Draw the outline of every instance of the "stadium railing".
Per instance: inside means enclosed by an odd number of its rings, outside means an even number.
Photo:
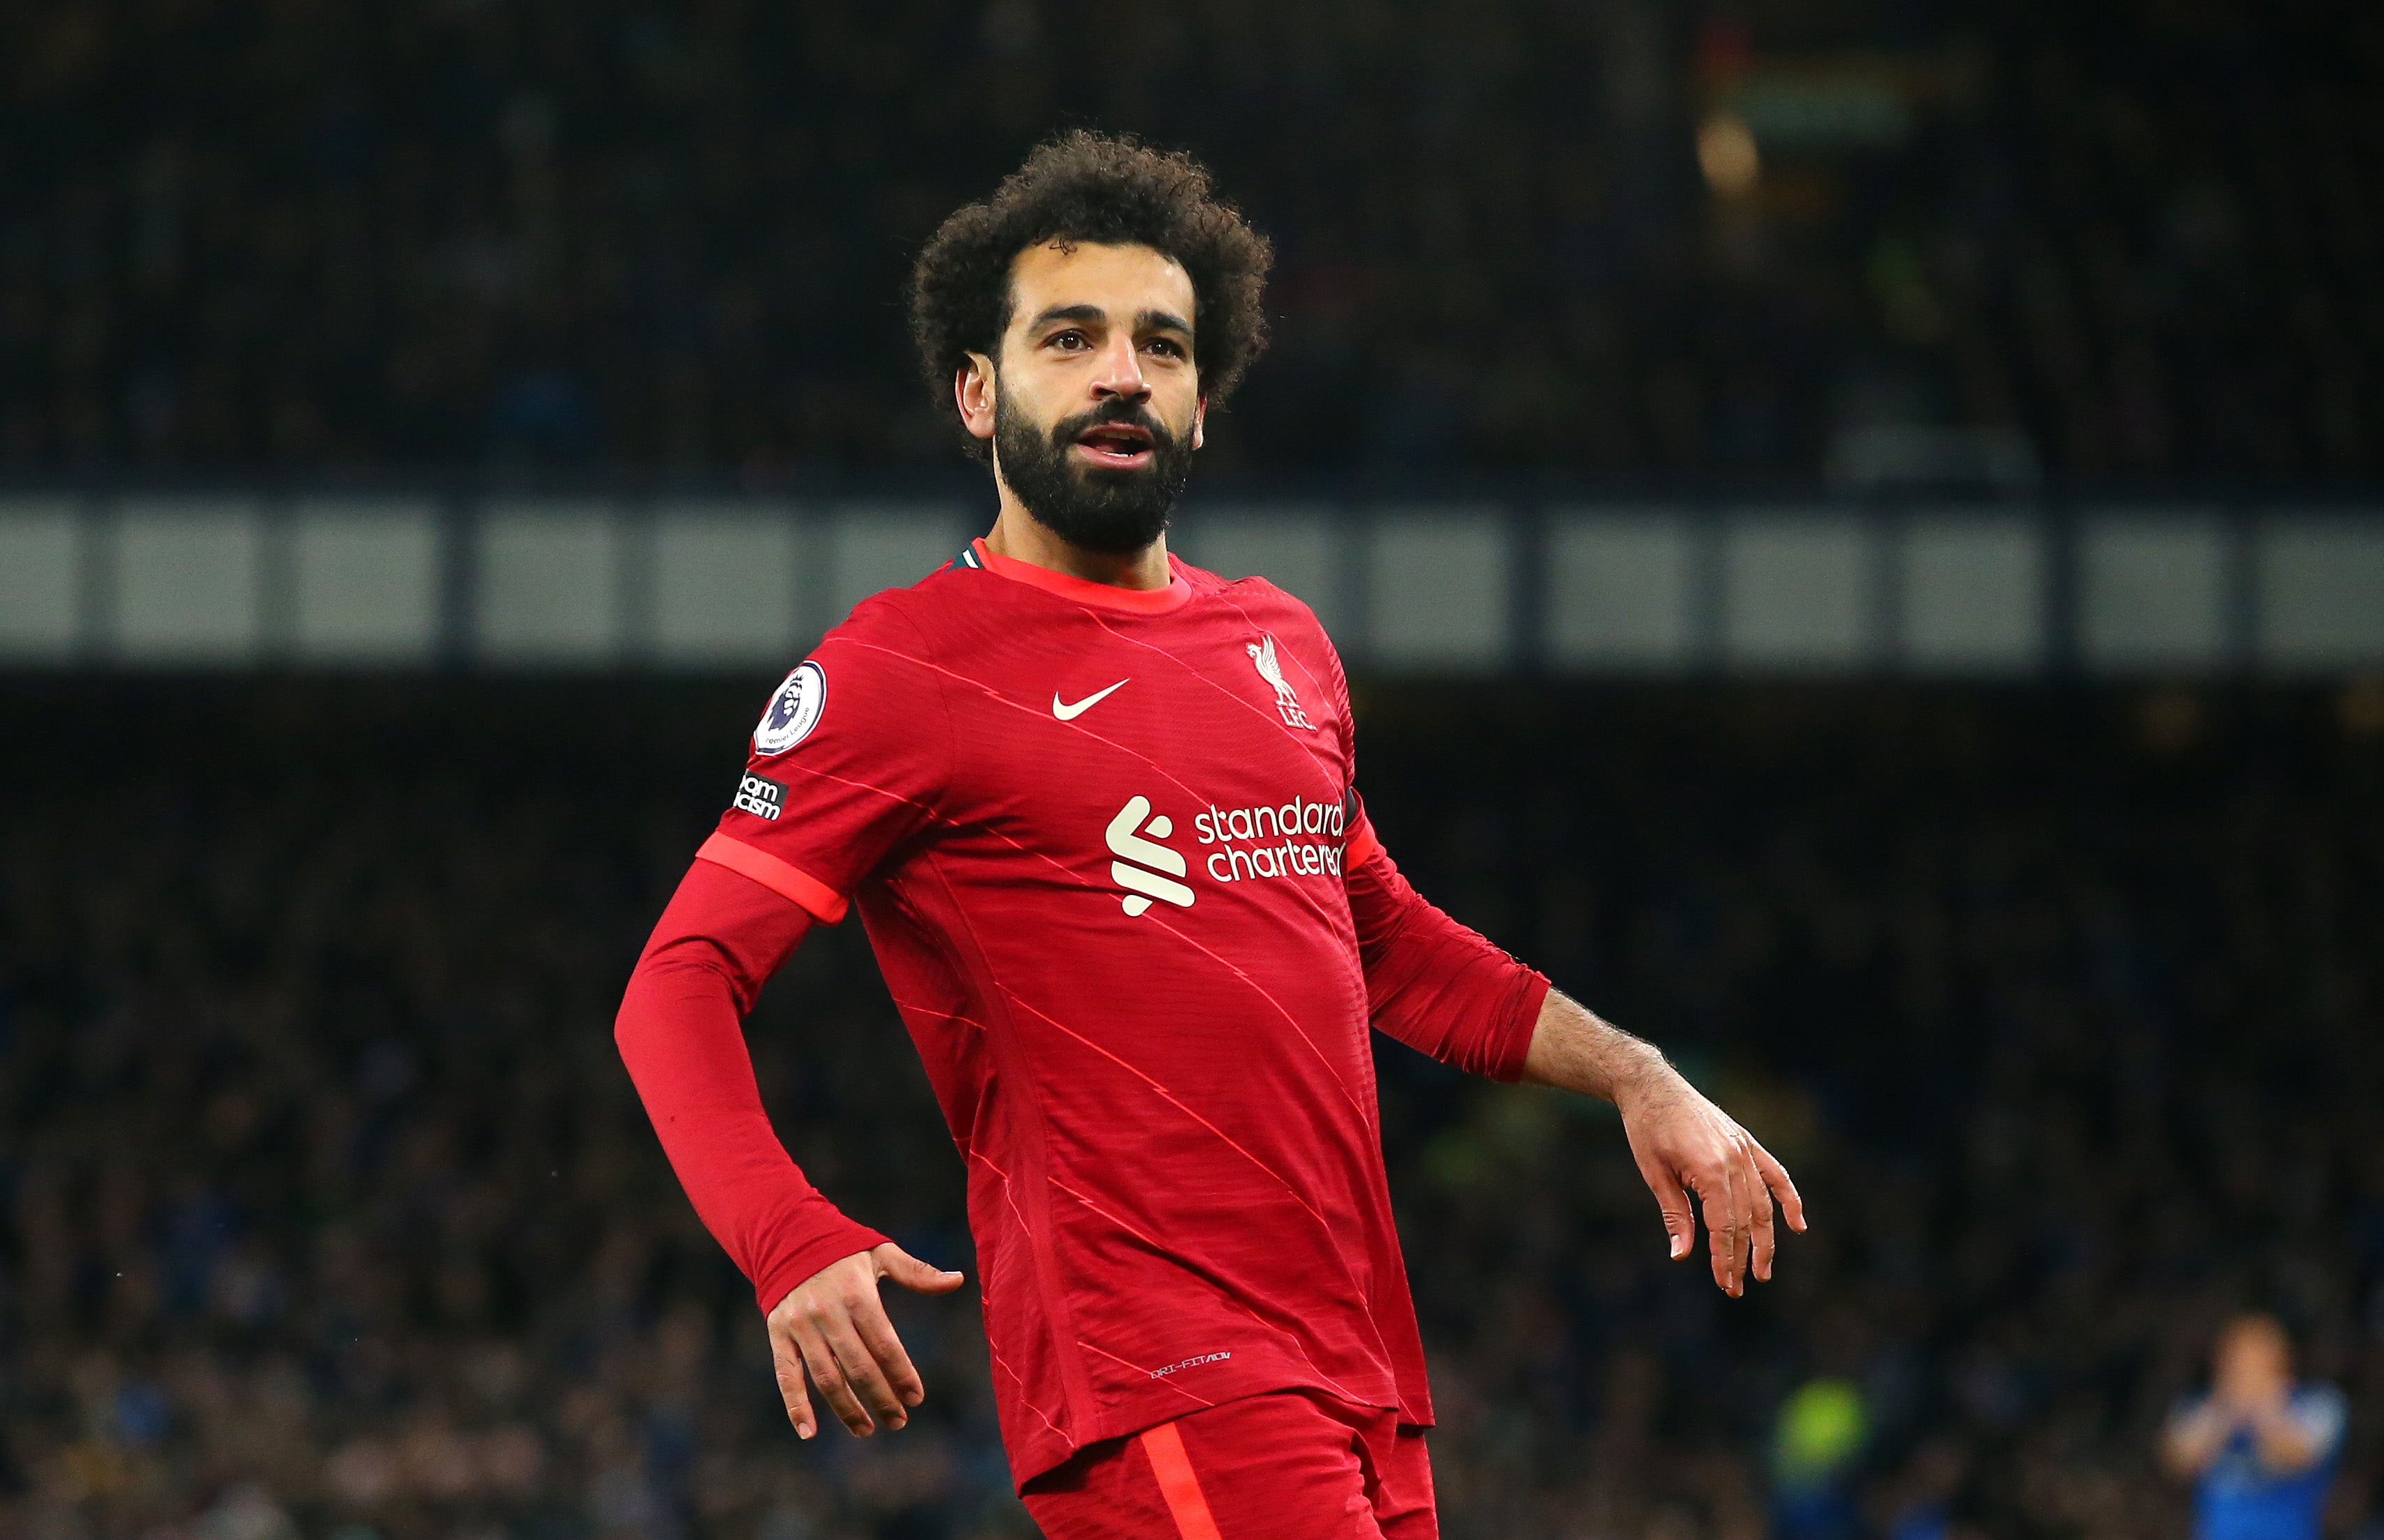
[[[1915,676],[1948,677],[2328,676],[2384,667],[2384,498],[2331,502],[2250,496],[2184,500],[1616,497],[1542,494],[1473,502],[1216,495],[1186,504],[1172,540],[1186,559],[1234,577],[1262,574],[1315,606],[1356,669],[1396,676]],[[138,491],[81,488],[0,491],[0,667],[746,671],[783,667],[864,595],[932,571],[990,521],[984,497],[909,494],[775,497],[484,491]]]

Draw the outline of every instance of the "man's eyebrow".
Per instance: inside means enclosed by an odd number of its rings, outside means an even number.
[[[1038,328],[1056,323],[1093,324],[1107,320],[1107,312],[1098,305],[1082,303],[1069,305],[1053,305],[1039,313],[1030,324],[1031,328]],[[1145,309],[1136,317],[1137,329],[1143,330],[1173,330],[1188,336],[1193,334],[1192,324],[1172,312],[1157,309]]]
[[[1037,316],[1031,325],[1037,328],[1056,322],[1092,323],[1106,320],[1106,312],[1099,306],[1089,304],[1078,304],[1071,305],[1054,305],[1047,308]]]

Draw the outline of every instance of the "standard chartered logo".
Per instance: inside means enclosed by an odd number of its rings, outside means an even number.
[[[1280,804],[1228,809],[1211,806],[1197,813],[1194,823],[1199,844],[1213,847],[1204,860],[1208,875],[1220,883],[1341,874],[1346,814],[1343,804],[1294,799]],[[1181,880],[1187,873],[1186,856],[1161,841],[1174,834],[1171,818],[1153,814],[1149,800],[1138,795],[1131,798],[1107,826],[1106,842],[1113,857],[1111,877],[1128,891],[1121,902],[1127,915],[1142,915],[1156,900],[1188,908],[1195,902],[1195,891]]]
[[[1260,805],[1227,810],[1212,806],[1195,816],[1195,830],[1202,846],[1219,846],[1204,859],[1209,875],[1220,882],[1322,875],[1338,876],[1341,872],[1346,813],[1343,803],[1312,801],[1297,798],[1277,805]]]
[[[1149,910],[1156,899],[1188,909],[1196,900],[1192,889],[1178,880],[1188,870],[1185,856],[1159,841],[1173,833],[1172,821],[1165,815],[1151,816],[1151,803],[1139,794],[1129,800],[1109,824],[1106,832],[1107,847],[1117,859],[1111,863],[1111,879],[1129,890],[1121,902],[1126,914],[1136,917]]]

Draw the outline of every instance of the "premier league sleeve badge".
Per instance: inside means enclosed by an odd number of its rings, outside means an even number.
[[[807,737],[817,724],[824,709],[826,689],[824,671],[816,661],[806,660],[788,675],[772,697],[751,739],[757,755],[773,756],[785,752]]]

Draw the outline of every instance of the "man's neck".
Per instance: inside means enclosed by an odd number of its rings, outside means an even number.
[[[1172,582],[1164,532],[1144,549],[1120,556],[1090,552],[1065,540],[1032,516],[1004,486],[1000,491],[1000,508],[996,523],[986,538],[987,548],[995,553],[1083,579],[1129,590],[1161,590]]]

